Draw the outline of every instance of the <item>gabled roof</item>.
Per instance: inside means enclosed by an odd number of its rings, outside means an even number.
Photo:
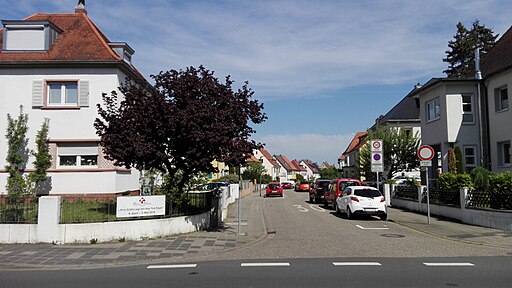
[[[482,73],[484,77],[488,77],[493,75],[507,70],[512,68],[512,28],[511,26],[496,43],[490,51],[483,58],[481,62],[481,67]]]
[[[296,171],[306,171],[306,169],[305,169],[301,166],[300,165],[298,161],[296,160],[292,160],[291,163],[294,167]]]
[[[282,167],[288,171],[297,171],[297,170],[291,162],[286,156],[282,155],[274,155],[274,157],[279,163]]]
[[[367,132],[358,132],[354,137],[349,145],[343,154],[344,155],[351,153],[351,152],[359,150],[366,142],[367,140],[366,138]]]
[[[317,166],[318,165],[310,160],[304,159],[306,160],[302,160],[309,168],[312,172],[316,174],[316,173],[320,173],[320,168]]]
[[[280,167],[279,163],[274,159],[268,151],[263,148],[260,148],[259,150],[266,159],[275,167]]]
[[[56,14],[49,14],[39,13],[22,20],[22,22],[41,21],[47,21],[51,23],[62,31],[48,51],[24,52],[13,52],[15,51],[4,52],[0,51],[0,62],[14,62],[18,63],[23,62],[118,62],[123,61],[108,45],[109,41],[107,37],[100,31],[84,13]],[[3,28],[0,31],[0,46],[3,45]]]
[[[416,100],[412,97],[406,96],[397,104],[386,114],[378,119],[371,129],[373,129],[378,125],[384,125],[387,123],[420,123],[420,109],[418,104],[417,106]]]

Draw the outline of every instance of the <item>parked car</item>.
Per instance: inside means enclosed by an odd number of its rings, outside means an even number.
[[[290,189],[294,188],[295,182],[291,181],[283,181],[282,183],[281,181],[282,188],[285,189]]]
[[[368,186],[348,186],[336,200],[333,207],[338,214],[342,212],[346,213],[348,219],[352,219],[355,214],[379,216],[382,220],[387,220],[387,209],[383,195],[378,189]]]
[[[268,197],[274,195],[281,196],[282,198],[283,194],[283,188],[279,182],[271,182],[267,184],[266,190],[265,197]]]
[[[310,190],[309,195],[309,199],[310,203],[324,203],[324,193],[328,190],[331,180],[316,180],[313,184]]]
[[[196,191],[211,191],[217,188],[225,187],[229,186],[229,183],[227,182],[209,182],[211,183],[207,183],[196,186],[193,190]]]
[[[303,182],[298,183],[295,188],[295,191],[301,192],[304,191],[309,192],[311,188],[311,187],[310,183],[306,181],[301,181]]]
[[[350,178],[340,178],[342,179],[337,179],[331,180],[330,185],[329,183],[329,188],[324,194],[324,207],[329,208],[327,207],[331,207],[334,208],[334,204],[336,200],[342,193],[346,187],[351,186],[361,186],[361,182],[359,180]]]

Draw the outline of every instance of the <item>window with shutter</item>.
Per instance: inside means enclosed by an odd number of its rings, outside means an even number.
[[[79,106],[82,107],[89,107],[89,81],[80,81],[79,84]]]
[[[43,92],[44,82],[41,80],[35,80],[34,82],[33,80],[32,101],[32,106],[35,107],[42,107],[44,103],[43,100]]]

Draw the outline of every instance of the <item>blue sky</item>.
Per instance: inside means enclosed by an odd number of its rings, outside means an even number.
[[[441,0],[395,0],[323,1],[303,0],[244,1],[102,0],[86,0],[86,6],[89,17],[111,41],[127,42],[136,51],[132,62],[147,77],[162,71],[202,65],[211,70],[221,79],[230,74],[239,86],[247,79],[256,96],[263,103],[269,118],[265,124],[257,126],[254,139],[266,143],[266,149],[272,154],[283,154],[292,159],[308,158],[319,163],[325,161],[335,163],[356,132],[367,130],[379,115],[386,113],[408,93],[417,82],[422,83],[433,77],[443,77],[442,71],[448,66],[443,61],[448,42],[456,32],[455,24],[460,21],[469,27],[475,18],[501,35],[512,25],[512,5],[509,0]],[[3,0],[0,18],[4,20],[22,19],[37,12],[56,13],[69,13],[74,11],[77,0]]]

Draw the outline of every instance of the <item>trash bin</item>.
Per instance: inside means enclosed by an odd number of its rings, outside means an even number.
[[[210,220],[210,227],[213,228],[220,228],[222,225],[222,206],[221,208],[222,203],[221,198],[222,200],[222,190],[219,188],[217,188],[213,190],[212,200],[212,204]]]

